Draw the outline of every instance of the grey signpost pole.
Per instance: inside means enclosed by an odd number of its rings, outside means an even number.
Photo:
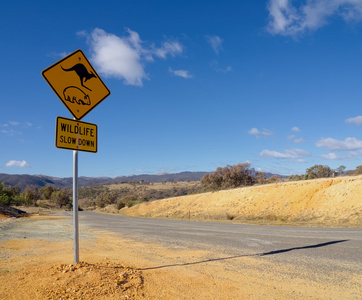
[[[73,150],[73,219],[74,241],[74,262],[75,264],[79,262],[79,236],[78,215],[78,152],[77,150]]]

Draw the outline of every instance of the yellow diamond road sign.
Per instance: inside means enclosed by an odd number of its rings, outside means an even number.
[[[56,122],[56,147],[59,148],[72,150],[76,150],[97,153],[97,125],[95,124],[65,118],[61,117],[57,117]]]
[[[110,95],[110,91],[103,82],[81,50],[77,50],[51,66],[44,70],[42,74],[45,79],[59,98],[71,113],[75,119],[80,120],[89,112],[107,97]]]

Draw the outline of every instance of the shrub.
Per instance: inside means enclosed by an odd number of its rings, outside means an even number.
[[[358,166],[357,166],[356,170],[354,172],[355,175],[359,175],[362,174],[362,165]]]
[[[201,180],[201,183],[204,188],[214,190],[240,187],[241,186],[248,186],[253,185],[254,179],[252,175],[251,176],[252,171],[249,163],[245,163],[232,166],[229,165],[223,168],[219,167],[216,171],[210,174],[206,174]]]
[[[306,170],[306,174],[308,179],[322,178],[331,177],[332,173],[333,175],[333,171],[329,166],[317,165],[312,166],[314,167],[309,168]]]
[[[0,204],[8,206],[12,204],[19,205],[21,205],[25,203],[24,198],[20,196],[19,192],[19,188],[16,186],[4,187],[4,183],[0,183]]]
[[[119,201],[117,204],[117,206],[116,206],[118,210],[119,210],[125,207],[127,205],[123,202]]]
[[[70,193],[65,189],[59,189],[57,190],[52,192],[51,197],[52,201],[57,204],[61,209],[64,205],[65,206],[67,210],[67,208],[69,204],[71,205]]]

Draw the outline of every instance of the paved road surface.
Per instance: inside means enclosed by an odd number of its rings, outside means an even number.
[[[353,266],[354,272],[362,272],[362,228],[328,228],[273,226],[264,226],[203,222],[195,222],[138,218],[99,214],[91,212],[80,212],[79,218],[80,230],[88,229],[111,232],[121,236],[145,242],[154,242],[167,247],[174,247],[211,250],[220,253],[220,257],[247,256],[258,256],[269,257],[274,261],[289,262],[293,264],[306,264],[311,266],[324,265],[325,269],[334,268],[340,268],[347,269]]]

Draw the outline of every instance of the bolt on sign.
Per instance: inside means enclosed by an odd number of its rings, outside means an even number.
[[[43,76],[53,90],[70,112],[76,120],[80,120],[88,113],[107,97],[110,95],[110,91],[101,79],[84,54],[81,50],[77,50],[41,72]]]
[[[76,150],[97,153],[97,125],[95,124],[80,121],[61,117],[57,117],[56,122],[56,147],[59,148],[72,150]]]

